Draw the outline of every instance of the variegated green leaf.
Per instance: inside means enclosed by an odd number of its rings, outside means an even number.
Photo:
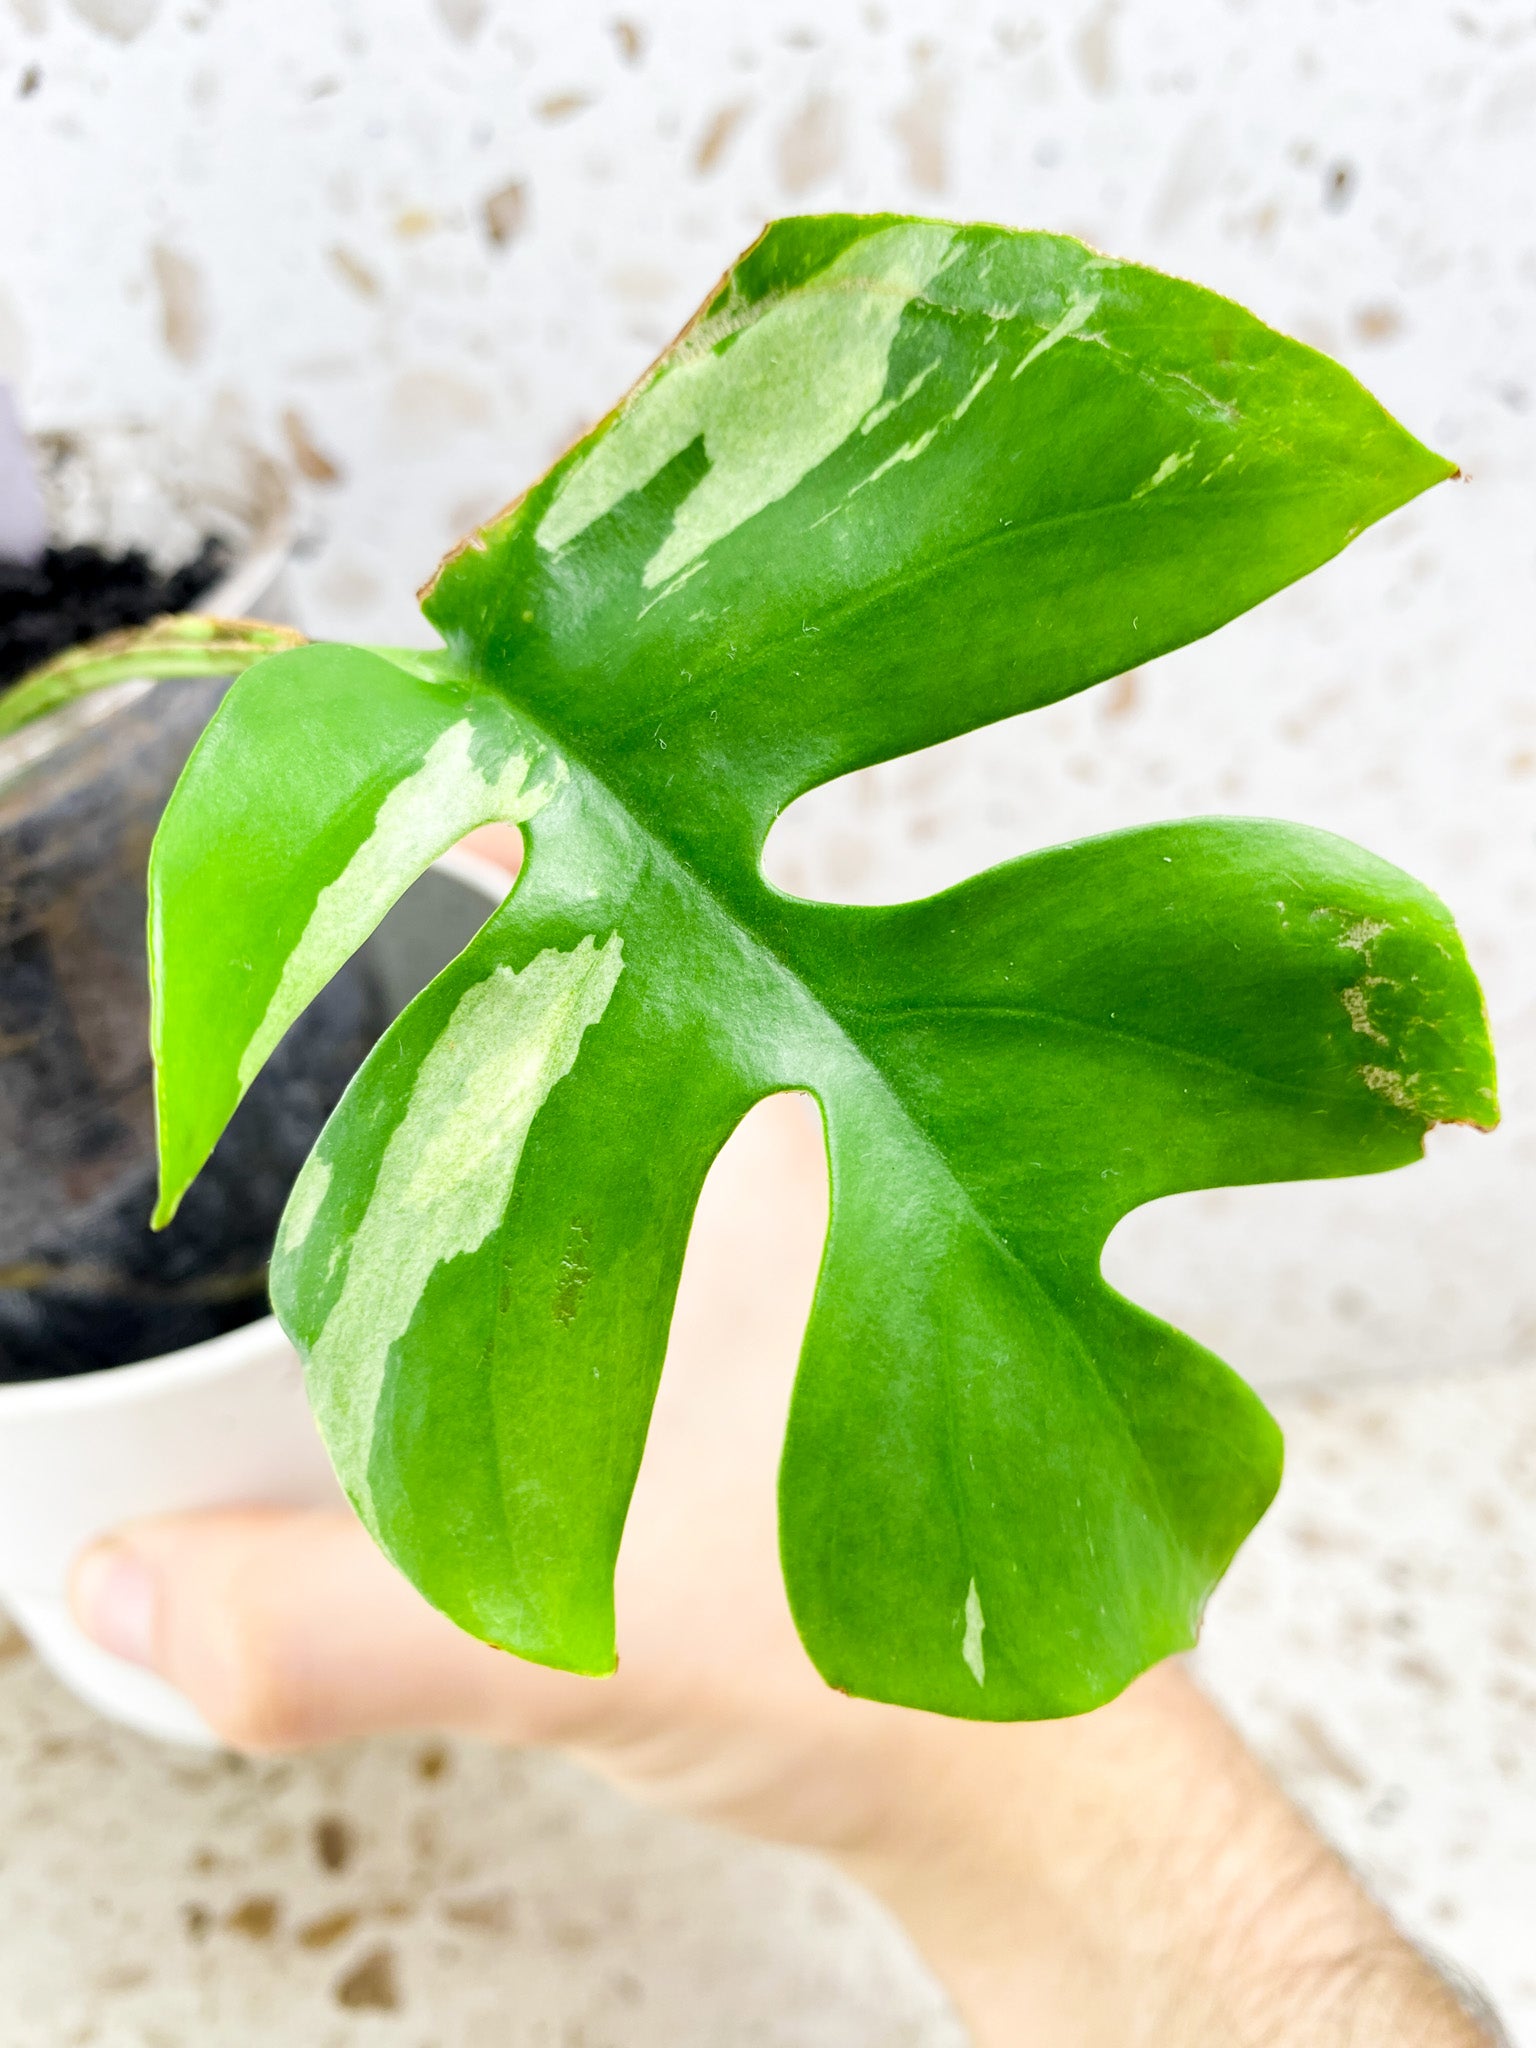
[[[529,859],[512,897],[376,1048],[296,1186],[273,1268],[276,1306],[305,1353],[315,1408],[349,1494],[384,1547],[438,1605],[492,1642],[583,1672],[613,1667],[612,1568],[642,1448],[690,1217],[707,1164],[751,1102],[782,1088],[810,1089],[827,1120],[833,1217],[782,1464],[782,1552],[796,1621],[819,1668],[848,1691],[983,1718],[1051,1715],[1088,1708],[1194,1634],[1204,1597],[1275,1488],[1280,1440],[1259,1402],[1217,1359],[1113,1294],[1098,1273],[1106,1234],[1135,1205],[1189,1187],[1379,1170],[1415,1159],[1433,1122],[1493,1122],[1492,1066],[1476,987],[1445,909],[1410,879],[1344,843],[1294,827],[1220,819],[1119,835],[1020,861],[925,903],[873,911],[796,902],[763,881],[762,840],[788,800],[834,775],[1062,696],[1205,633],[1334,554],[1363,527],[1450,472],[1337,367],[1212,295],[1055,238],[892,218],[786,221],[760,241],[642,386],[533,490],[448,562],[425,600],[446,652],[414,662],[329,648],[276,657],[236,683],[168,811],[155,856],[155,944],[166,1198],[172,1204],[279,1032],[432,854],[482,820],[523,822]]]
[[[430,661],[401,666],[374,652],[317,644],[264,660],[242,689],[237,716],[215,718],[174,793],[175,831],[158,834],[150,866],[151,944],[163,1194],[155,1222],[167,1222],[246,1089],[295,1018],[429,863],[479,824],[531,819],[566,775],[562,759],[496,695],[437,675]],[[305,758],[305,776],[290,773],[295,743]]]

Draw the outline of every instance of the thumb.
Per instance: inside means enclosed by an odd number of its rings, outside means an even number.
[[[130,1525],[86,1550],[74,1566],[69,1596],[78,1624],[101,1648],[157,1672],[194,1704],[217,1735],[238,1750],[281,1751],[385,1730],[444,1729],[521,1742],[563,1742],[593,1731],[610,1688],[533,1666],[478,1642],[429,1606],[391,1566],[351,1515],[329,1511],[239,1510],[160,1517]]]

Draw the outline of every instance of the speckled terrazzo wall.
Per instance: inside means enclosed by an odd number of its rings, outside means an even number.
[[[255,1763],[169,1751],[106,1725],[61,1692],[0,1628],[0,2041],[12,2048],[694,2048],[963,2048],[938,1989],[876,1908],[808,1861],[632,1811],[558,1764],[465,1745],[384,1741],[305,1760]]]
[[[1292,1433],[1292,1489],[1216,1608],[1208,1668],[1270,1755],[1422,1930],[1475,1963],[1529,2028],[1536,2000],[1511,1903],[1536,1889],[1536,1626],[1522,1560],[1536,1552],[1536,1482],[1520,1453],[1536,1404],[1536,704],[1536,13],[1527,0],[1084,0],[727,6],[385,0],[0,0],[0,366],[39,427],[143,417],[181,434],[246,434],[294,472],[306,542],[295,580],[306,624],[338,636],[412,638],[411,590],[454,536],[529,480],[637,374],[766,216],[795,208],[900,206],[1063,229],[1225,289],[1344,360],[1468,476],[1366,537],[1340,563],[1201,646],[1032,719],[861,775],[794,808],[769,848],[775,873],[807,892],[874,900],[925,891],[1034,844],[1181,812],[1279,813],[1349,834],[1419,873],[1454,903],[1489,992],[1509,1121],[1496,1139],[1436,1133],[1429,1166],[1374,1182],[1185,1197],[1128,1220],[1109,1250],[1112,1277],[1276,1390]],[[6,1784],[0,1842],[0,1984],[32,2000],[17,2045],[316,2042],[950,2042],[950,2021],[881,1923],[818,1920],[819,1877],[618,1819],[570,1786],[467,1751],[435,1790],[404,1748],[251,1776],[171,1763],[92,1727],[19,1656],[0,1673]],[[592,1927],[606,1885],[640,1917],[568,1950],[543,1924],[572,1887]],[[354,1816],[362,1849],[347,1881],[317,1869],[308,1828],[328,1803]],[[349,2006],[340,1987],[384,1948],[396,2002]],[[516,1938],[453,1916],[504,1891],[519,1898]],[[437,1812],[442,1862],[407,1866],[417,1814]],[[651,2016],[603,1999],[628,1971]],[[332,1948],[305,1931],[355,1911]]]

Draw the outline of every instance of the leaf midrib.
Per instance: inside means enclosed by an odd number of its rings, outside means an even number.
[[[872,1054],[807,982],[797,965],[750,923],[651,825],[650,820],[592,768],[581,750],[545,728],[518,704],[515,713],[543,743],[566,757],[633,826],[653,858],[682,877],[702,896],[717,919],[743,936],[857,1060],[925,1150],[936,1160],[958,1201],[984,1238],[1021,1272],[1052,1309],[1055,1323],[1101,1390],[1106,1407],[1124,1443],[1148,1482],[1148,1499],[1155,1500],[1169,1546],[1182,1552],[1184,1546],[1166,1503],[1159,1474],[1132,1431],[1122,1404],[1103,1374],[1098,1361],[1056,1299],[1055,1291],[1032,1263],[980,1206],[972,1190],[960,1179],[945,1149]],[[757,871],[754,875],[759,902],[799,907],[799,899],[779,896]],[[957,1516],[962,1512],[963,1486],[954,1490]],[[946,1374],[946,1410],[952,1395]],[[805,1081],[786,1085],[815,1086]]]
[[[1180,1063],[1234,1078],[1254,1087],[1299,1098],[1338,1103],[1339,1097],[1329,1089],[1275,1078],[1213,1055],[1173,1044],[1154,1035],[1122,1025],[1116,1020],[1094,1020],[1036,1005],[991,1002],[972,1004],[946,1003],[918,1003],[907,1006],[910,1016],[1002,1017],[1041,1022],[1141,1046]],[[873,1005],[853,1005],[867,1015],[877,1015]]]

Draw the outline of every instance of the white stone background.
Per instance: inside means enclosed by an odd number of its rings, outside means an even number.
[[[770,843],[772,871],[804,892],[867,901],[921,893],[1032,846],[1148,819],[1210,811],[1291,816],[1356,838],[1431,882],[1454,906],[1489,995],[1507,1119],[1498,1137],[1437,1133],[1426,1165],[1381,1180],[1182,1197],[1127,1221],[1106,1260],[1118,1285],[1213,1345],[1270,1392],[1292,1435],[1287,1491],[1214,1607],[1205,1664],[1213,1685],[1298,1794],[1416,1929],[1491,1985],[1521,2040],[1536,2044],[1536,1023],[1536,506],[1536,11],[1527,0],[925,0],[523,5],[483,0],[0,0],[0,367],[37,428],[141,418],[182,437],[241,432],[297,469],[306,546],[296,577],[304,624],[346,638],[420,638],[411,592],[452,538],[530,480],[631,382],[766,218],[793,209],[900,207],[1059,229],[1216,286],[1351,365],[1409,426],[1466,470],[1310,580],[1204,643],[1068,704],[859,776],[797,804]],[[186,1764],[93,1726],[19,1655],[0,1675],[0,2043],[6,2048],[243,2043],[950,2043],[953,2023],[883,1921],[795,1862],[631,1818],[557,1771],[460,1750],[428,1781],[403,1747],[258,1770]],[[395,2007],[336,2004],[337,1986],[381,1944],[394,1957]],[[356,1868],[319,1871],[307,1830],[327,1810],[353,1815]],[[300,1938],[324,1910],[355,1915],[327,1948]]]

